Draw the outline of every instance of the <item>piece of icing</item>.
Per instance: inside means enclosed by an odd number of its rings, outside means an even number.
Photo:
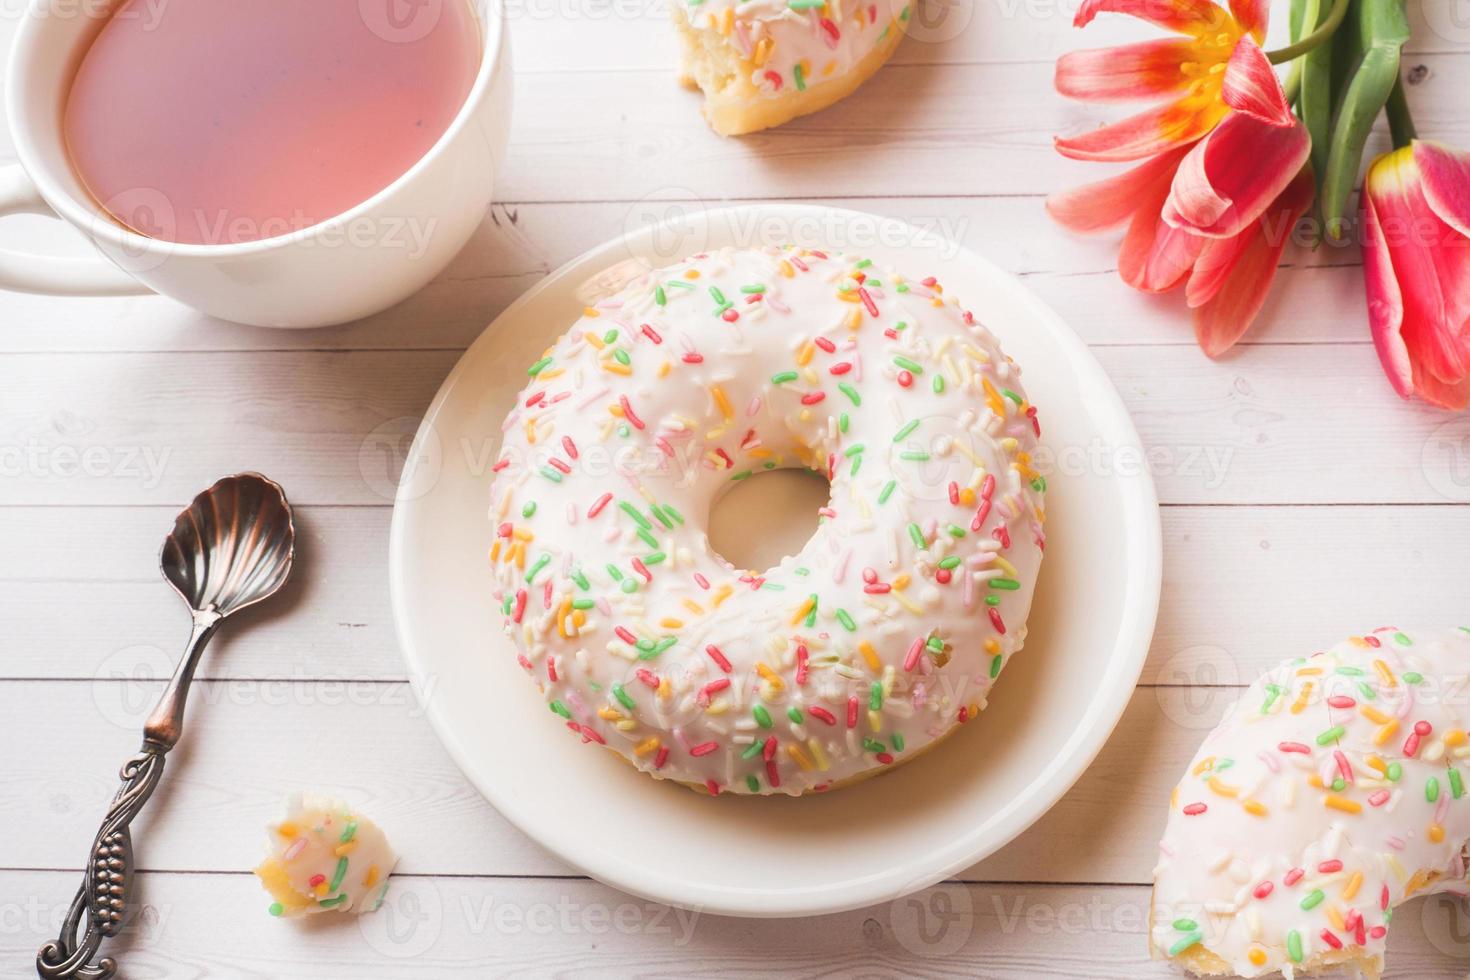
[[[339,800],[317,795],[297,795],[288,802],[286,818],[268,828],[268,856],[254,871],[274,900],[269,910],[273,916],[289,916],[333,910],[363,913],[373,911],[381,904],[388,889],[388,879],[398,859],[382,831],[374,823]]]

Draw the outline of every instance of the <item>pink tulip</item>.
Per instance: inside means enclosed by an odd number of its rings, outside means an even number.
[[[1375,346],[1391,384],[1404,399],[1416,394],[1441,407],[1460,410],[1470,406],[1470,156],[1431,141],[1416,140],[1381,157],[1369,169],[1363,190],[1364,268],[1370,320]]]

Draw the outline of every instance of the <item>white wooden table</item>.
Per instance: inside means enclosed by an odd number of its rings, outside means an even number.
[[[1396,400],[1368,342],[1357,251],[1292,252],[1259,326],[1231,356],[1213,363],[1196,351],[1180,302],[1130,293],[1115,276],[1113,240],[1075,240],[1049,224],[1040,207],[1045,192],[1101,173],[1056,156],[1050,136],[1089,127],[1116,113],[1065,103],[1050,90],[1051,64],[1060,50],[1147,34],[1115,18],[1082,33],[1070,29],[1071,0],[978,0],[934,42],[905,41],[891,66],[837,109],[737,143],[711,136],[672,77],[674,49],[660,0],[511,0],[517,77],[516,119],[498,203],[448,273],[404,305],[360,324],[315,332],[276,332],[213,322],[162,298],[71,300],[0,293],[0,843],[0,975],[27,976],[37,944],[55,934],[121,762],[187,631],[183,609],[155,572],[157,546],[179,506],[220,475],[253,467],[284,483],[298,509],[303,555],[289,599],[244,614],[207,654],[186,739],[138,832],[142,911],[118,950],[129,976],[665,975],[670,976],[1169,976],[1145,955],[1148,885],[1168,792],[1205,731],[1260,668],[1352,632],[1389,622],[1464,623],[1470,505],[1470,421]],[[1094,768],[1032,831],[951,882],[890,905],[805,921],[743,921],[662,909],[587,880],[515,831],[459,776],[412,699],[394,638],[384,573],[392,484],[414,423],[462,350],[511,299],[569,257],[623,230],[649,195],[701,205],[764,199],[822,200],[934,226],[1021,275],[1090,342],[1137,418],[1162,498],[1167,568],[1160,620],[1142,685]],[[285,792],[314,786],[338,790],[390,828],[403,856],[388,910],[362,921],[272,921],[250,868]],[[1470,146],[1470,8],[1465,0],[1416,0],[1410,96],[1424,134]],[[1391,975],[1408,978],[1470,973],[1470,928],[1446,902],[1412,904],[1394,924]],[[0,245],[82,250],[66,231],[37,217],[3,221]],[[0,42],[14,31],[21,0],[0,3]]]

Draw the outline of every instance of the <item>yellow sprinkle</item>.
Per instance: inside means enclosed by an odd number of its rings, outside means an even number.
[[[784,688],[784,683],[778,675],[762,662],[757,661],[756,665],[757,673],[774,688],[779,690]]]
[[[854,308],[846,318],[845,323],[846,328],[850,331],[856,331],[862,326],[862,314],[860,308]]]
[[[883,721],[881,713],[870,709],[867,714],[871,730],[874,732],[881,732],[883,729]]]
[[[1267,955],[1259,946],[1252,946],[1248,953],[1248,957],[1253,966],[1259,966],[1266,964],[1267,959]]]
[[[794,626],[804,620],[813,609],[815,605],[815,601],[814,597],[809,596],[792,617],[790,623]]]
[[[616,361],[604,361],[599,363],[604,371],[630,377],[632,373],[631,367],[620,363]]]
[[[666,376],[670,372],[672,365],[668,360],[661,362],[661,363],[657,370],[657,376],[661,378]]]
[[[881,662],[874,648],[868,641],[865,640],[859,643],[859,650],[862,654],[869,668],[876,673],[881,671]]]
[[[1192,775],[1199,775],[1203,772],[1212,768],[1214,760],[1213,756],[1202,758],[1193,768],[1191,772]]]
[[[719,28],[721,35],[725,36],[729,36],[732,30],[734,9],[731,7],[725,7],[721,18]]]
[[[780,264],[780,274],[786,278],[793,278],[795,274],[795,269],[788,261],[783,259]]]
[[[1343,812],[1355,814],[1362,812],[1362,805],[1356,802],[1336,795],[1327,795],[1323,801],[1325,806]]]
[[[1323,672],[1322,668],[1318,667],[1303,667],[1296,671],[1296,676],[1320,676]]]
[[[717,608],[733,593],[733,587],[728,584],[724,584],[719,587],[712,597],[712,605]]]
[[[694,280],[700,278],[701,274],[699,270],[694,268],[691,268],[685,271],[684,276],[687,279]]]
[[[607,721],[614,722],[619,720],[624,717],[620,712],[605,705],[599,708],[597,713],[600,718]]]
[[[1394,719],[1390,719],[1387,723],[1383,724],[1375,733],[1373,737],[1374,744],[1381,746],[1387,743],[1394,735],[1398,729],[1399,725],[1398,721]]]
[[[755,68],[759,68],[763,67],[767,60],[771,51],[773,43],[770,37],[763,37],[757,44],[752,56],[752,63]],[[783,265],[788,269],[791,267],[783,261]],[[783,275],[791,275],[783,270]]]
[[[685,625],[682,620],[670,617],[665,617],[658,622],[661,628],[672,630],[676,630],[680,629]]]
[[[700,616],[704,615],[704,609],[696,602],[686,597],[682,600],[683,606],[696,616]]]
[[[1334,906],[1330,904],[1326,906],[1326,914],[1330,922],[1334,928],[1339,931],[1346,931],[1346,925],[1339,910]]]
[[[1371,721],[1380,725],[1387,724],[1392,718],[1370,705],[1364,704],[1360,706],[1360,712]]]
[[[997,417],[1005,418],[1005,401],[989,380],[982,377],[982,386],[984,390],[986,404]]]
[[[560,367],[545,370],[537,375],[537,380],[542,381],[547,381],[559,377],[565,373],[565,369]]]
[[[642,757],[655,752],[661,745],[660,739],[656,737],[649,737],[636,745],[634,749],[635,755]]]
[[[798,353],[796,359],[797,366],[806,367],[811,361],[815,351],[815,347],[812,343],[808,341],[802,347]]]
[[[656,693],[659,699],[665,701],[669,700],[672,695],[672,686],[670,682],[667,678],[662,678]]]
[[[924,610],[916,604],[904,596],[902,592],[897,590],[896,585],[894,591],[888,593],[889,597],[895,600],[909,612],[917,616],[924,616]]]
[[[1314,685],[1310,681],[1304,684],[1297,698],[1290,708],[1291,713],[1298,714],[1305,708],[1311,696]]]
[[[1379,659],[1374,661],[1374,666],[1383,682],[1386,687],[1397,687],[1397,679],[1388,666],[1383,660]]]
[[[1003,557],[997,554],[994,560],[996,565],[1002,569],[1009,577],[1014,579],[1020,577],[1019,571],[1008,561]]]
[[[835,61],[829,61],[824,67],[822,74],[825,76],[830,76],[836,68],[836,62]],[[862,24],[861,18],[858,18],[858,23]]]
[[[605,349],[606,345],[602,339],[593,331],[586,331],[583,336],[591,345],[600,350]]]
[[[583,316],[590,318],[596,318],[600,316],[599,311],[592,307],[584,307]]]
[[[717,385],[711,385],[709,391],[717,407],[725,419],[730,420],[734,415],[734,410],[725,393],[721,387]]]
[[[1243,808],[1252,815],[1264,817],[1268,815],[1267,807],[1255,800],[1248,800],[1243,803]]]
[[[1382,774],[1386,775],[1387,771],[1387,766],[1381,758],[1376,755],[1371,754],[1365,757],[1365,763],[1370,767]]]
[[[787,744],[786,748],[788,754],[798,765],[803,771],[810,771],[814,768],[811,760],[797,743],[792,742]]]
[[[1449,729],[1442,738],[1447,747],[1457,747],[1466,743],[1467,739],[1466,731],[1460,729]]]
[[[370,865],[363,879],[363,887],[370,888],[378,881],[379,872],[378,865]]]
[[[299,828],[294,822],[288,821],[284,821],[277,826],[276,833],[283,837],[290,839],[300,835]]]
[[[891,584],[894,591],[901,591],[907,587],[912,580],[907,572],[896,575]]]
[[[341,844],[334,849],[334,855],[338,857],[342,857],[351,853],[358,845],[358,841],[354,839],[342,844]]]
[[[498,560],[501,547],[501,540],[497,538],[490,550],[490,558],[493,563]]]
[[[1445,835],[1444,827],[1441,824],[1435,823],[1429,826],[1428,831],[1428,836],[1431,842],[1438,843],[1443,842]]]
[[[1213,778],[1207,781],[1211,790],[1218,795],[1230,798],[1238,796],[1239,788],[1221,782],[1218,778]]]
[[[830,766],[830,762],[828,757],[820,742],[817,738],[813,737],[808,739],[807,745],[810,750],[818,768],[822,771],[828,771]]]
[[[313,888],[314,893],[320,896],[328,894],[328,884],[326,881],[322,881]]]
[[[1354,646],[1360,648],[1366,648],[1370,646],[1364,638],[1360,636],[1353,636],[1349,638],[1349,642]]]
[[[1356,896],[1363,881],[1363,875],[1361,871],[1355,871],[1344,887],[1340,897],[1345,901],[1350,901]]]

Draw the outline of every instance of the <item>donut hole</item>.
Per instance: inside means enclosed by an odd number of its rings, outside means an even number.
[[[784,559],[799,552],[816,532],[819,521],[818,510],[828,504],[831,494],[830,486],[821,475],[803,468],[783,468],[757,472],[747,479],[734,483],[713,503],[708,524],[710,547],[724,560],[738,569],[761,571],[774,567]]]

